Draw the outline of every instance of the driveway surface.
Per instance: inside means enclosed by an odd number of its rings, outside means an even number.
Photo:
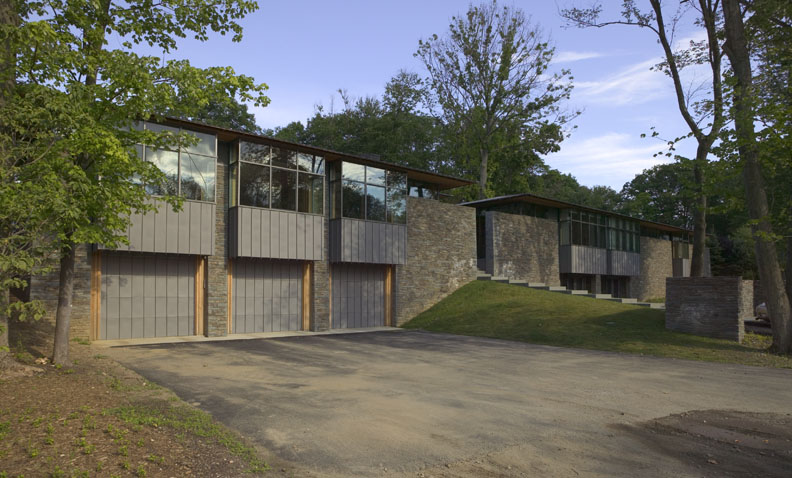
[[[408,331],[112,348],[113,357],[153,382],[166,386],[295,467],[294,476],[705,476],[784,476],[785,469],[792,476],[792,436],[770,435],[750,438],[769,447],[763,453],[741,448],[745,430],[761,426],[739,425],[737,416],[709,411],[710,424],[696,413],[667,417],[694,410],[751,410],[766,426],[787,429],[792,422],[792,371],[557,348],[496,340]],[[698,417],[694,427],[678,425],[686,420]]]

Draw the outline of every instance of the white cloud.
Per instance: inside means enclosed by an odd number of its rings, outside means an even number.
[[[588,186],[599,185],[607,185],[618,191],[637,174],[658,164],[671,161],[664,156],[653,157],[654,154],[662,150],[664,146],[662,142],[639,138],[623,133],[609,133],[576,141],[571,139],[563,143],[560,152],[549,155],[545,158],[548,165],[565,173],[569,173],[576,177],[579,182]]]
[[[579,81],[575,83],[576,91],[576,96],[589,102],[606,104],[614,106],[634,105],[648,102],[672,93],[670,89],[671,84],[662,73],[650,70],[651,67],[657,64],[657,60],[652,59],[630,66],[596,81]]]
[[[561,51],[554,57],[554,61],[557,63],[573,62],[590,59],[602,57],[606,55],[596,52],[587,52],[565,51]]]

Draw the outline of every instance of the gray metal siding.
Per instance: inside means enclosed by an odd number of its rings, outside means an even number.
[[[571,245],[560,246],[559,261],[559,273],[566,273],[589,274],[597,274],[608,275],[608,251],[605,249],[583,246]]]
[[[240,206],[229,209],[230,237],[230,257],[239,257],[307,260],[323,260],[323,238],[324,216],[241,206]]]
[[[335,262],[347,262],[377,264],[406,264],[407,230],[406,224],[394,224],[343,218],[330,221],[330,261]]]
[[[195,260],[194,256],[140,254],[107,252],[102,257],[100,338],[104,340],[152,337],[193,335],[195,331]]]
[[[356,328],[385,326],[385,267],[378,265],[337,263],[332,265],[332,328]]]
[[[640,275],[640,254],[638,253],[623,251],[612,250],[608,251],[609,263],[609,269],[608,274],[618,276],[636,276]]]
[[[138,213],[130,215],[130,224],[127,231],[128,245],[121,245],[115,250],[133,252],[151,252],[177,254],[210,255],[214,254],[214,247],[215,215],[216,205],[212,203],[193,201],[184,201],[182,211],[174,212],[171,206],[161,200],[151,199],[152,203],[158,206],[158,211],[145,214]]]
[[[232,325],[233,333],[243,333],[289,331],[300,330],[302,326],[302,278],[303,262],[299,261],[273,260],[246,258],[235,261],[232,290]]]

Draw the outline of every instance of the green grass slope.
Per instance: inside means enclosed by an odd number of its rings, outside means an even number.
[[[744,344],[668,331],[664,326],[664,311],[620,303],[562,294],[484,281],[475,281],[464,286],[436,305],[412,319],[403,328],[520,341],[541,344],[688,359],[787,368],[792,368],[792,357],[775,355],[765,352],[770,343],[770,338],[747,334]]]

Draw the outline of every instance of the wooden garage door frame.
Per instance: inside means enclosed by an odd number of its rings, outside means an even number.
[[[102,263],[105,258],[101,249],[96,249],[91,255],[90,316],[91,323],[89,336],[92,341],[101,340],[101,331],[102,318],[101,314],[102,288]],[[206,335],[206,295],[207,279],[206,274],[207,258],[203,256],[195,256],[194,297],[194,335]]]

